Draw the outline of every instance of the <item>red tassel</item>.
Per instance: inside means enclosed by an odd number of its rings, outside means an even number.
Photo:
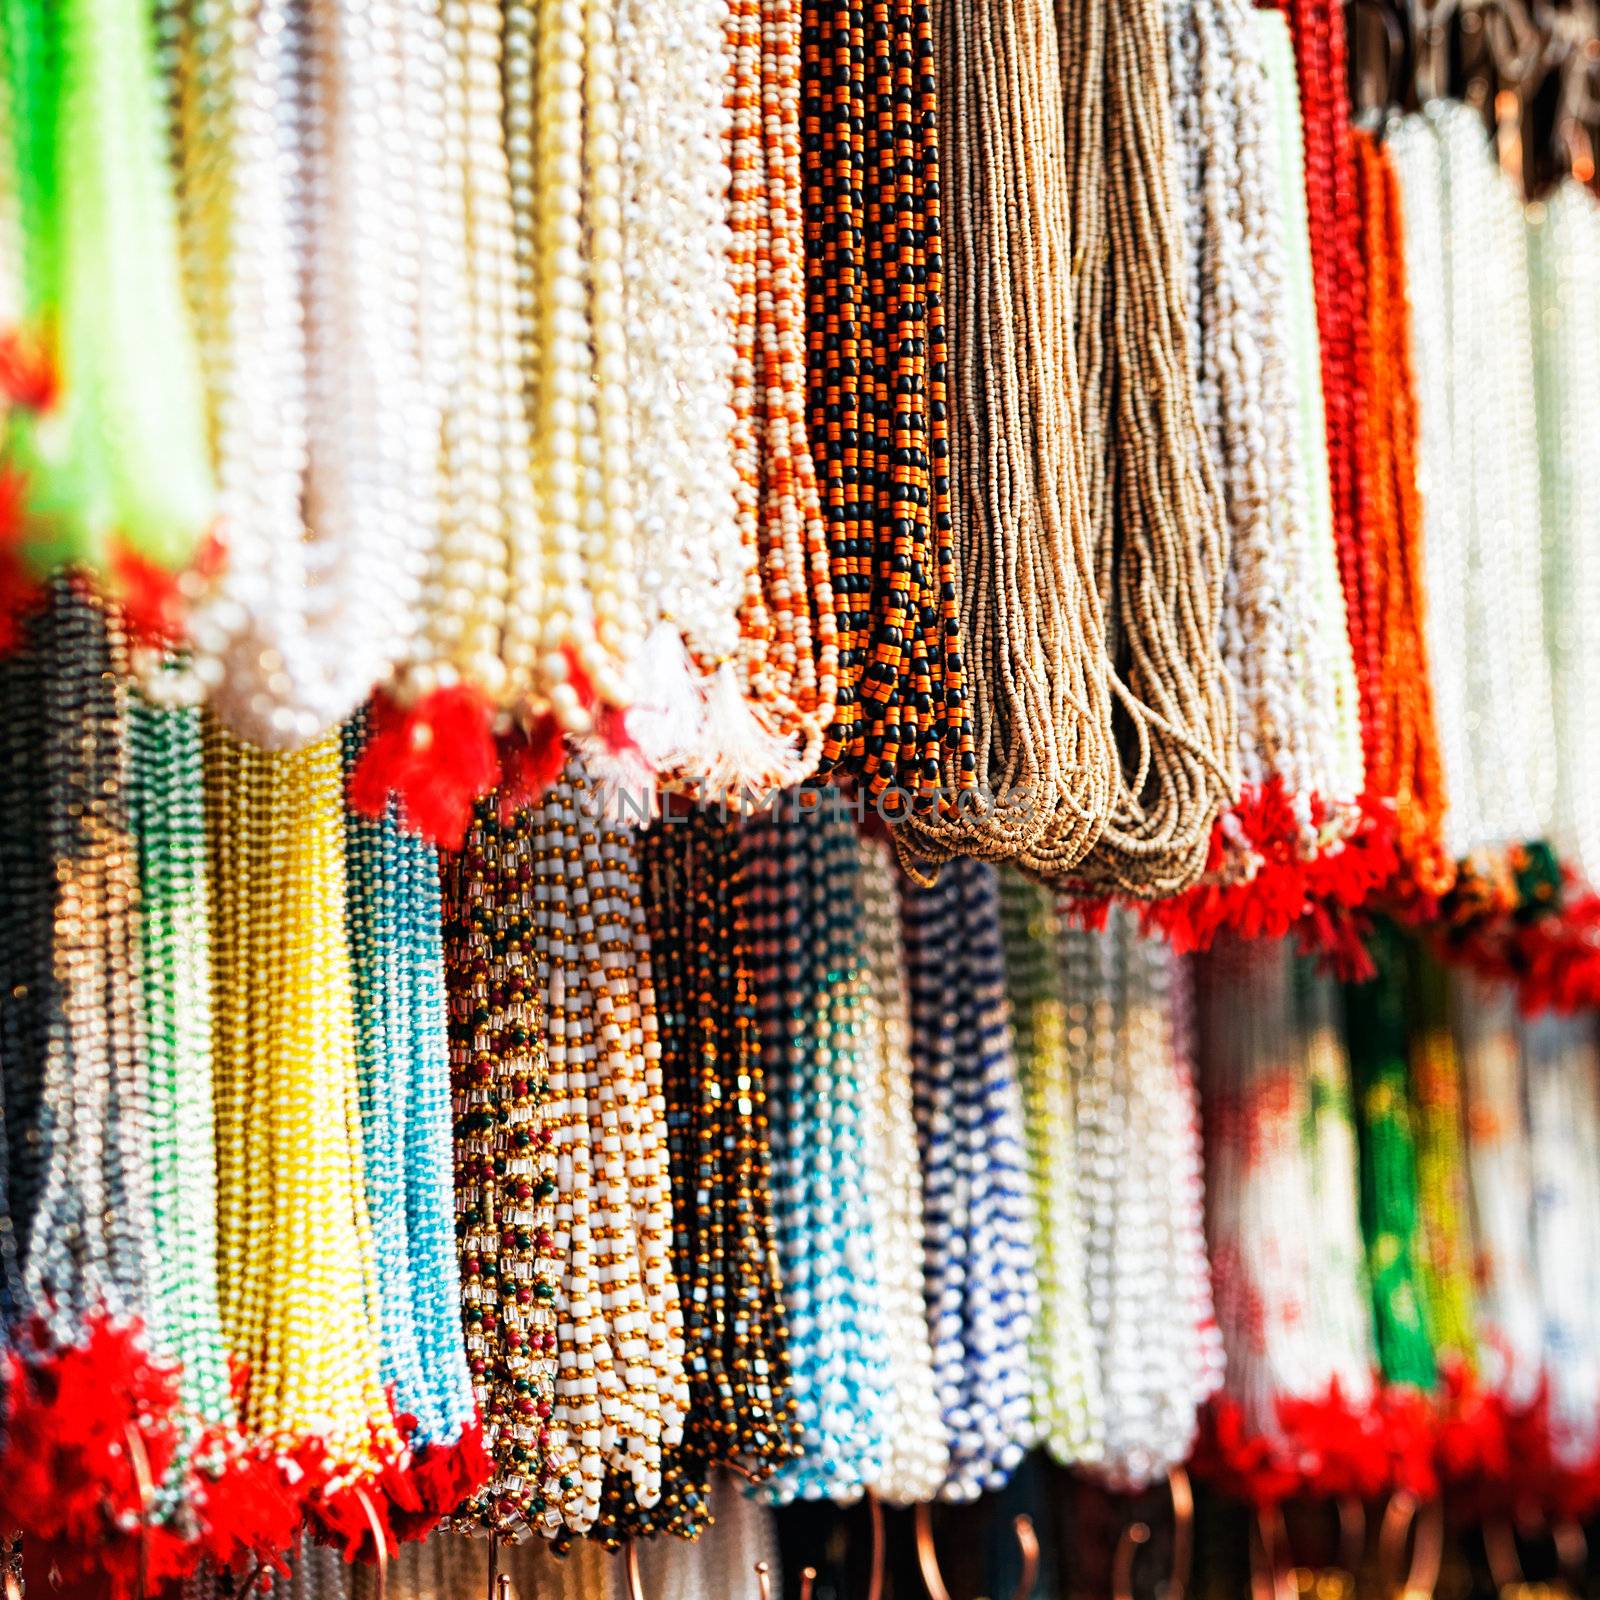
[[[463,841],[475,801],[492,790],[499,779],[499,761],[492,729],[493,708],[477,690],[463,684],[433,691],[404,711],[384,694],[374,697],[368,741],[350,776],[349,798],[352,808],[364,816],[381,817],[391,795],[398,800],[403,824],[426,840],[443,848],[458,849]]]
[[[503,776],[500,791],[501,820],[508,822],[516,810],[536,804],[559,778],[566,764],[567,755],[564,732],[554,714],[547,712],[538,717],[525,735],[519,730],[500,742],[500,761]]]
[[[50,411],[59,397],[59,381],[54,362],[42,347],[28,341],[16,330],[0,333],[0,397],[12,404],[37,412]]]

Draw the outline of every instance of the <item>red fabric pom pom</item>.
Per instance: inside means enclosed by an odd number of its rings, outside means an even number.
[[[459,849],[469,824],[475,801],[495,788],[501,770],[492,731],[493,709],[478,691],[464,684],[433,691],[405,710],[383,694],[374,697],[368,741],[350,776],[349,798],[352,808],[364,816],[381,817],[391,795],[399,801],[402,824],[436,846]]]
[[[0,400],[38,412],[49,411],[55,404],[61,390],[55,364],[43,346],[25,339],[16,329],[0,333]]]
[[[534,721],[527,734],[519,730],[500,742],[500,758],[502,776],[499,800],[502,821],[508,821],[517,810],[537,803],[562,774],[567,756],[564,733],[554,714],[546,712]]]

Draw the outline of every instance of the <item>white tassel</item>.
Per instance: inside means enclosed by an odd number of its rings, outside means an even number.
[[[692,662],[678,626],[664,618],[651,631],[634,668],[628,730],[648,765],[658,773],[679,767],[703,741],[707,710],[706,682]]]
[[[737,800],[745,795],[757,806],[770,791],[797,783],[807,776],[793,743],[768,729],[746,696],[735,663],[725,661],[711,678],[706,697],[706,723],[697,763],[685,767],[685,775],[696,780],[705,798]]]

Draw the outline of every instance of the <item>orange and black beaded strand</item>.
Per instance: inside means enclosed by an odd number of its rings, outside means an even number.
[[[786,1327],[772,1227],[769,1137],[751,981],[749,917],[744,869],[731,822],[697,811],[658,823],[643,838],[642,858],[646,911],[652,938],[674,1205],[674,1265],[682,1293],[692,1403],[681,1447],[664,1452],[661,1498],[653,1508],[640,1507],[629,1486],[614,1477],[608,1483],[594,1537],[609,1543],[651,1532],[693,1539],[709,1524],[712,1470],[723,1467],[758,1481],[799,1450],[787,1381]]]

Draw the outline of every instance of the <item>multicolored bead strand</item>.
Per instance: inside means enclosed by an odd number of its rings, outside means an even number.
[[[240,1402],[245,1432],[305,1476],[300,1492],[329,1531],[354,1546],[370,1538],[368,1515],[382,1473],[398,1461],[403,1447],[383,1384],[379,1286],[365,1182],[359,1065],[346,911],[343,771],[337,734],[292,754],[266,752],[238,741],[211,718],[205,729],[206,808],[212,905],[215,1130],[217,1143],[218,1275],[230,1357],[249,1377]]]
[[[555,1304],[561,1264],[554,1241],[556,1164],[547,1106],[549,1090],[532,918],[533,819],[526,809],[503,818],[494,802],[479,802],[462,852],[441,858],[445,970],[454,1119],[456,1231],[467,1359],[491,1465],[490,1481],[456,1511],[456,1522],[509,1540],[558,1530],[574,1487],[569,1458],[555,1447],[551,1425],[556,1397],[557,1335]]]
[[[884,1471],[885,1392],[888,1373],[869,1217],[868,1166],[863,1125],[868,1070],[859,1043],[862,928],[854,887],[856,848],[852,824],[829,789],[787,795],[749,820],[743,834],[750,874],[754,988],[772,1119],[774,1219],[788,1316],[791,1383],[805,1451],[797,1462],[779,1468],[759,1493],[779,1504],[794,1498],[854,1500]]]
[[[766,1082],[753,984],[750,882],[736,823],[696,809],[664,817],[647,831],[640,846],[644,911],[652,949],[673,1194],[695,1196],[694,1205],[674,1205],[673,1262],[683,1306],[690,1404],[681,1445],[663,1453],[663,1488],[655,1507],[641,1508],[628,1485],[611,1479],[596,1536],[612,1541],[629,1533],[661,1531],[693,1539],[709,1524],[712,1468],[722,1466],[758,1483],[799,1454],[800,1441],[789,1377],[788,1334],[772,1209],[772,1171]]]
[[[351,814],[345,817],[346,923],[352,969],[367,1204],[377,1259],[383,1379],[414,1455],[408,1473],[420,1503],[413,1516],[423,1525],[448,1513],[487,1471],[475,1428],[475,1406],[461,1333],[459,1269],[455,1250],[449,1047],[445,1012],[439,871],[435,850],[403,830],[393,808],[379,821]],[[364,718],[343,730],[345,772],[358,761],[365,735]]]
[[[1073,1087],[1068,1065],[1068,1004],[1062,946],[1064,922],[1048,891],[1007,870],[1000,879],[1006,986],[1023,1100],[1030,1174],[1036,1217],[1040,1306],[1032,1346],[1034,1404],[1048,1450],[1063,1464],[1097,1460],[1105,1449],[1102,1402],[1084,1279],[1085,1233]]]
[[[556,1298],[558,1367],[554,1435],[572,1446],[580,1495],[566,1515],[570,1532],[586,1533],[599,1515],[604,1475],[626,1475],[641,1506],[653,1506],[661,1494],[662,1452],[680,1442],[688,1401],[681,1299],[672,1267],[666,1108],[660,1073],[660,1041],[649,942],[643,918],[634,830],[608,813],[619,798],[606,796],[574,763],[548,792],[534,813],[532,927],[546,1020],[549,1119],[557,1165],[555,1243],[565,1265]]]
[[[969,1500],[1003,1485],[1036,1438],[1030,1345],[1040,1304],[1034,1261],[1035,1220],[1029,1181],[1022,1099],[1006,1002],[997,873],[990,864],[962,859],[949,863],[931,888],[902,883],[901,915],[910,980],[914,1103],[923,1170],[925,1291],[935,1369],[950,1449],[950,1472],[940,1492],[945,1499]]]

